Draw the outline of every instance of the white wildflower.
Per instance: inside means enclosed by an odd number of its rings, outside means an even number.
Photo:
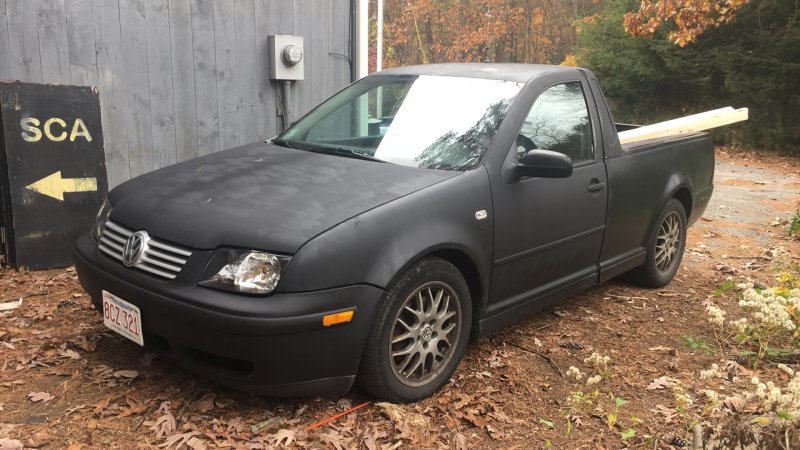
[[[728,321],[728,326],[735,330],[738,334],[742,334],[747,330],[748,324],[747,318],[741,318],[734,321]]]
[[[571,365],[567,371],[567,376],[575,378],[575,380],[579,381],[583,378],[583,374],[581,372],[577,367],[572,366]]]
[[[793,369],[784,364],[778,364],[778,368],[790,376],[794,376],[795,373]]]
[[[768,328],[777,329],[782,329],[788,331],[794,331],[797,327],[789,311],[794,309],[800,306],[800,295],[797,296],[791,295],[794,290],[790,292],[788,297],[784,297],[777,294],[775,290],[769,289],[759,292],[754,289],[750,288],[743,292],[742,300],[739,302],[740,306],[752,314],[753,318],[761,325]]]
[[[719,374],[719,368],[717,364],[712,364],[711,368],[707,370],[702,370],[700,373],[700,379],[703,380],[714,378],[718,376]]]
[[[713,305],[707,305],[706,309],[708,316],[708,321],[714,325],[723,326],[725,321],[725,312],[721,309]]]
[[[593,352],[590,356],[584,359],[584,363],[590,364],[594,366],[598,370],[605,370],[607,364],[611,361],[610,357],[601,355],[595,352]]]
[[[601,375],[596,375],[587,379],[587,386],[590,386],[598,383],[601,381],[602,377]]]
[[[712,408],[716,407],[720,404],[720,400],[719,395],[716,391],[712,390],[701,390],[700,392],[708,399],[708,403]]]
[[[690,395],[684,392],[675,392],[675,397],[677,404],[681,407],[685,408],[692,405],[694,403]]]

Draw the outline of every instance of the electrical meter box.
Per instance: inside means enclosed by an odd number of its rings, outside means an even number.
[[[291,81],[304,79],[304,60],[303,37],[286,35],[270,35],[268,40],[270,71],[270,79],[279,80]]]

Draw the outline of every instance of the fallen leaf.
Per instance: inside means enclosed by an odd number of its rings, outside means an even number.
[[[289,446],[295,439],[295,435],[294,431],[287,429],[280,429],[272,436],[271,440],[274,446]]]
[[[744,406],[744,401],[737,397],[727,397],[723,402],[724,406],[734,412],[740,412]]]
[[[214,395],[211,393],[207,393],[195,403],[195,409],[201,413],[205,413],[210,411],[214,409],[215,405],[214,404]]]
[[[676,411],[658,403],[653,411],[659,413],[664,416],[665,423],[671,423],[677,415]]]
[[[87,352],[92,352],[96,350],[96,343],[86,340],[82,339],[75,342],[74,343],[83,350]]]
[[[397,426],[405,424],[420,428],[426,428],[429,421],[427,417],[411,412],[407,412],[400,406],[390,403],[384,402],[380,402],[375,405],[381,408],[387,417]]]
[[[467,439],[463,434],[456,432],[454,436],[454,441],[456,450],[466,450],[469,448]]]
[[[39,431],[29,438],[24,444],[25,448],[39,448],[47,445],[55,438],[46,431]]]
[[[286,421],[281,417],[274,417],[255,424],[251,426],[251,433],[257,433],[263,429],[266,431],[277,428]]]
[[[131,379],[131,380],[139,376],[139,372],[134,370],[121,370],[113,372],[113,376],[117,378],[124,378]]]
[[[67,349],[59,353],[59,356],[64,357],[75,360],[80,360],[81,358],[80,354],[79,354],[73,350],[69,349]]]
[[[206,450],[206,443],[197,437],[192,437],[186,441],[186,444],[190,449],[195,450]]]
[[[12,310],[18,308],[22,305],[22,297],[17,300],[0,303],[0,311]]]
[[[452,409],[459,410],[468,404],[473,400],[472,397],[466,394],[458,394],[459,399],[456,403],[452,405]]]
[[[144,422],[144,425],[149,427],[149,429],[155,433],[157,438],[168,435],[176,430],[177,426],[176,421],[169,408],[171,403],[170,401],[165,401],[161,403],[158,411],[163,413],[155,422],[151,421]]]
[[[663,389],[670,387],[670,382],[666,376],[663,376],[653,380],[647,387],[648,390],[652,390]]]
[[[167,437],[164,442],[158,445],[158,448],[169,448],[174,446],[176,449],[187,443],[190,439],[201,434],[196,431],[190,431],[185,433],[175,434]]]
[[[124,409],[123,407],[118,417],[121,418],[126,417],[143,412],[146,408],[146,402],[140,402],[135,399],[128,397],[127,399],[126,397],[127,405]]]
[[[497,440],[503,438],[505,435],[501,432],[489,424],[488,423],[485,427],[485,428],[487,432],[490,436],[493,439]]]
[[[350,448],[350,440],[339,434],[334,431],[330,431],[319,436],[322,441],[329,444],[338,450],[344,450]]]
[[[99,414],[108,407],[109,404],[112,399],[112,397],[106,397],[108,398],[101,399],[95,406],[94,412],[95,414]]]
[[[161,437],[176,430],[176,422],[174,417],[171,413],[160,416],[155,422],[145,422],[144,424],[149,426],[150,430],[156,433],[156,437]]]
[[[372,426],[370,430],[366,432],[363,441],[362,441],[367,450],[378,450],[379,446],[378,441],[379,439],[383,439],[389,436],[388,433],[382,431],[378,431],[376,427]]]
[[[0,438],[0,450],[23,450],[23,445],[21,441],[13,439]]]
[[[31,392],[26,396],[33,402],[45,402],[53,400],[56,397],[47,392]]]

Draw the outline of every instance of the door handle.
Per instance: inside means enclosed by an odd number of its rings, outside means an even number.
[[[601,182],[596,178],[592,178],[587,188],[587,190],[592,193],[598,192],[604,189],[606,185],[606,183],[605,182]]]

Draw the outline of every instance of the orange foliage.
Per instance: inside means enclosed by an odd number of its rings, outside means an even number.
[[[668,37],[672,42],[681,47],[693,42],[707,29],[714,28],[733,19],[735,12],[750,0],[643,0],[639,11],[627,13],[624,17],[624,24],[625,30],[635,36],[651,37],[665,22],[675,23],[676,29],[668,33]]]
[[[500,62],[545,63],[562,61],[574,45],[576,37],[572,20],[590,14],[589,10],[596,7],[593,0],[558,1],[544,0],[409,0],[401,2],[385,2],[385,24],[384,28],[386,56],[385,67],[413,64],[444,62],[476,62],[485,61]]]

